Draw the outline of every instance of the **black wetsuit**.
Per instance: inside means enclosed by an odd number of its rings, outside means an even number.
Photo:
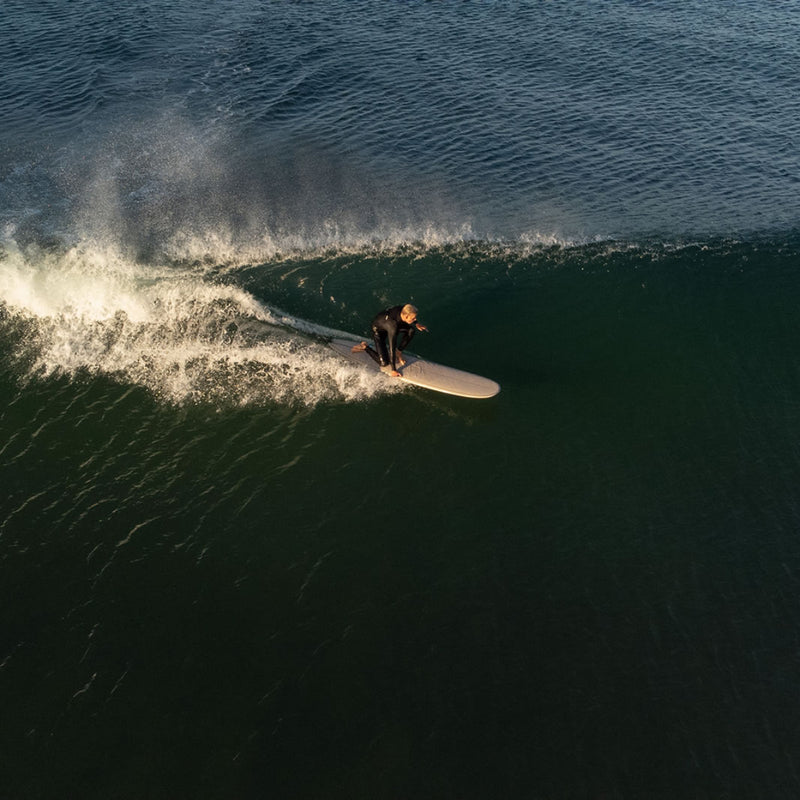
[[[376,349],[367,348],[367,352],[382,366],[391,365],[392,370],[396,370],[396,363],[397,353],[403,351],[412,339],[416,330],[413,323],[409,324],[402,320],[401,315],[403,304],[381,311],[372,321],[371,328]]]

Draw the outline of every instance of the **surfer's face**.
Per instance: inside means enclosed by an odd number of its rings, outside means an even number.
[[[417,313],[401,313],[401,317],[406,324],[412,324],[416,321],[417,317]]]

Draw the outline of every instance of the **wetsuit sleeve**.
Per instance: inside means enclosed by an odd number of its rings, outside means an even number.
[[[403,328],[403,335],[398,345],[398,350],[402,352],[412,340],[416,331],[414,325]]]

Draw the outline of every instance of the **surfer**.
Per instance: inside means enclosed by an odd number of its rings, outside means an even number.
[[[424,331],[428,329],[417,321],[418,308],[410,304],[405,304],[392,307],[380,312],[372,321],[371,327],[375,349],[368,346],[366,342],[362,342],[352,348],[353,352],[366,351],[382,367],[391,367],[391,376],[396,377],[401,377],[396,365],[404,366],[405,360],[402,355],[403,351],[410,342],[417,330]]]

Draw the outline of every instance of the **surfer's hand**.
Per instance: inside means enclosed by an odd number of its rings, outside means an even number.
[[[416,323],[416,326],[417,330],[426,332],[428,331],[427,327],[419,323]]]

